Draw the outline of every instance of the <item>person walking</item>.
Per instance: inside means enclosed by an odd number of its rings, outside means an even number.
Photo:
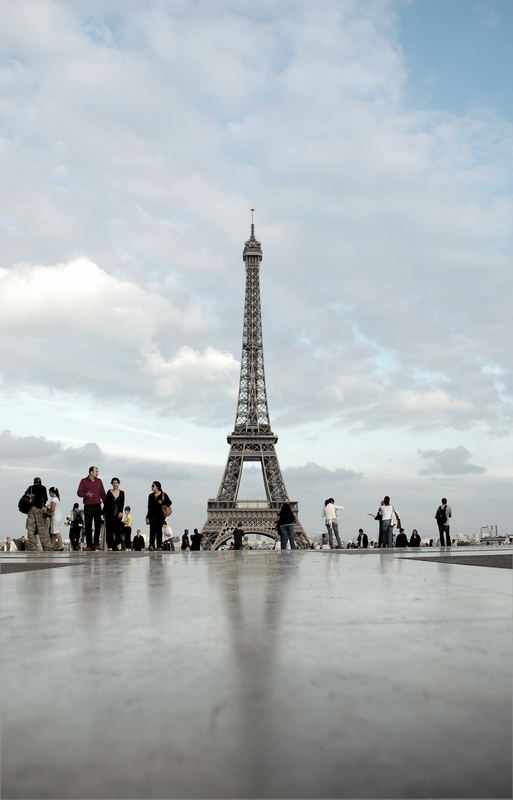
[[[98,476],[100,471],[97,466],[91,466],[86,477],[81,479],[77,491],[77,495],[83,499],[84,505],[84,523],[87,547],[88,551],[95,550],[101,550],[100,543],[100,536],[102,521],[102,514],[101,503],[105,499],[106,493],[102,481]],[[93,523],[94,525],[94,542],[93,539]]]
[[[287,550],[287,541],[290,545],[290,549],[296,549],[296,545],[294,533],[295,518],[289,503],[283,503],[279,513],[277,525],[279,531],[280,537],[281,550]]]
[[[168,514],[164,513],[171,510],[172,502],[169,497],[162,489],[160,481],[153,481],[148,499],[148,505],[146,522],[150,527],[150,539],[149,550],[154,552],[155,548],[161,550],[162,546],[162,527]]]
[[[452,509],[448,504],[446,498],[442,498],[440,506],[437,509],[435,516],[439,531],[439,538],[441,547],[448,546],[449,548],[452,544],[450,534],[450,526],[449,521],[452,516]]]
[[[345,508],[339,505],[335,505],[334,498],[327,498],[324,503],[324,507],[322,514],[325,519],[325,523],[328,533],[330,549],[334,549],[333,540],[333,533],[337,541],[336,549],[341,549],[342,545],[339,534],[337,516],[337,510],[342,510]]]
[[[50,487],[49,492],[50,498],[47,507],[50,518],[50,536],[54,551],[64,551],[64,547],[61,534],[62,522],[62,513],[60,507],[60,497],[59,490],[55,487]]]
[[[73,508],[68,518],[70,529],[70,543],[72,551],[77,551],[80,549],[79,545],[81,532],[83,527],[83,514],[78,503],[74,503]]]
[[[107,549],[113,551],[117,551],[122,549],[122,543],[123,511],[125,503],[125,498],[124,491],[120,489],[120,482],[119,478],[115,477],[111,479],[111,487],[107,492],[104,499],[104,515],[107,545]]]
[[[27,514],[26,528],[27,530],[27,550],[31,551],[40,550],[47,551],[52,550],[52,545],[49,533],[49,518],[46,506],[48,502],[48,496],[46,488],[43,484],[40,477],[35,477],[32,485],[27,489],[26,494],[32,498],[32,505]]]
[[[181,543],[181,550],[184,552],[189,552],[191,548],[191,545],[189,537],[189,530],[184,528],[184,532],[182,536]]]

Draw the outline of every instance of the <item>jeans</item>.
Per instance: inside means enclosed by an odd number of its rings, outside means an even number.
[[[282,550],[287,548],[287,540],[290,544],[290,549],[296,549],[296,545],[294,535],[294,523],[287,523],[289,524],[281,525],[279,529],[280,533],[281,548]]]
[[[449,525],[444,523],[438,523],[440,542],[441,547],[447,546],[451,546],[452,543],[449,531]]]
[[[393,527],[392,522],[389,518],[389,520],[380,520],[380,532],[379,534],[381,542],[381,547],[386,548],[391,548],[393,545]]]
[[[335,519],[331,520],[326,520],[326,526],[328,533],[330,549],[333,549],[333,532],[337,541],[337,546],[341,549],[342,545],[340,538],[338,528],[338,521]]]
[[[92,529],[94,520],[94,546],[99,548],[100,542],[101,520],[101,504],[84,504],[84,524],[87,547],[92,549],[93,545],[93,536]]]

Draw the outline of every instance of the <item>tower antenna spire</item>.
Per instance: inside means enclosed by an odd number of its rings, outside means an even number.
[[[254,238],[254,215],[255,209],[253,208],[251,208],[251,238]]]

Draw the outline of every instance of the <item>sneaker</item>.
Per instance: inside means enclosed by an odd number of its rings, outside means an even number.
[[[154,546],[150,545],[148,548],[148,551],[153,551],[155,550]]]

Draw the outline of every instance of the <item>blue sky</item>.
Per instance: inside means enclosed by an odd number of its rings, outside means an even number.
[[[437,107],[459,115],[483,108],[512,119],[512,98],[511,75],[512,67],[511,44],[513,40],[513,4],[508,0],[413,0],[404,6],[400,15],[399,40],[404,52],[408,74],[407,87],[409,103],[416,108]]]
[[[1,503],[12,531],[21,524],[14,500],[34,473],[59,486],[65,503],[73,503],[75,487],[94,454],[105,478],[119,472],[141,525],[150,481],[167,475],[177,529],[202,525],[208,497],[215,496],[227,454],[226,436],[234,424],[241,340],[244,275],[241,254],[253,206],[264,253],[261,276],[266,373],[270,411],[286,480],[307,528],[320,529],[319,506],[331,494],[345,507],[346,534],[357,531],[382,494],[391,494],[407,526],[431,533],[434,510],[442,495],[452,496],[457,531],[469,532],[488,522],[511,529],[513,382],[510,350],[513,217],[511,92],[513,4],[499,0],[413,0],[236,1],[132,0],[128,2],[28,0],[0,8],[0,156],[4,179],[0,188],[0,332],[3,348],[0,403],[5,433],[0,439]],[[261,491],[250,472],[246,491]]]

